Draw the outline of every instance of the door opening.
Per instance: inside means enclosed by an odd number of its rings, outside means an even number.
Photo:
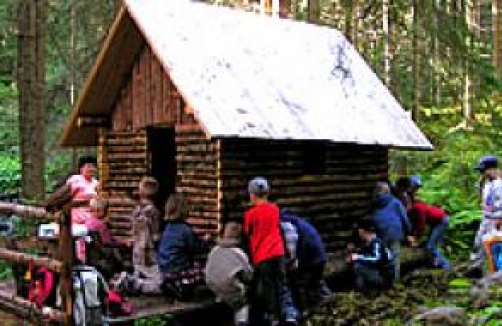
[[[176,178],[177,171],[176,166],[176,154],[175,133],[174,128],[160,127],[152,127],[147,130],[149,156],[150,162],[150,174],[155,177],[159,184],[159,190],[156,205],[163,215],[164,212],[164,205],[169,195],[175,192]]]

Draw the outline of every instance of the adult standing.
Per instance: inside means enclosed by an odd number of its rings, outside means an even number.
[[[481,158],[476,166],[475,170],[479,172],[481,177],[484,181],[481,191],[481,202],[483,214],[483,219],[476,234],[474,242],[473,251],[470,258],[470,268],[468,272],[468,276],[479,277],[483,276],[483,266],[486,260],[486,251],[483,244],[483,236],[491,232],[495,228],[497,223],[502,219],[502,182],[500,170],[498,167],[498,158],[493,155],[486,155]]]
[[[97,191],[98,183],[95,177],[96,171],[96,158],[92,156],[83,156],[79,158],[78,164],[79,174],[76,174],[69,177],[66,183],[71,193],[72,199],[75,204],[71,211],[72,224],[84,224],[90,217],[96,217],[92,211],[89,204],[91,199],[96,198],[98,195]]]
[[[98,197],[98,180],[95,178],[97,162],[95,156],[83,156],[79,158],[78,164],[79,174],[71,175],[66,182],[66,184],[70,191],[73,203],[70,213],[72,222],[72,229],[77,225],[82,225],[86,226],[88,222],[98,218],[95,211],[91,209],[90,204],[91,199]],[[85,262],[85,241],[81,238],[76,243],[77,257],[81,262]]]

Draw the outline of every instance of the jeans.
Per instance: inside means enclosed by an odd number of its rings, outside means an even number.
[[[354,271],[355,275],[355,285],[356,289],[363,291],[382,288],[384,285],[384,279],[379,271],[377,267],[371,267],[360,263],[356,261],[353,266]]]
[[[449,219],[447,216],[443,221],[432,228],[426,247],[432,254],[437,261],[439,267],[446,269],[450,269],[451,265],[444,255],[441,252],[438,248],[438,244],[442,241],[445,232],[448,228],[449,224]]]
[[[261,262],[255,266],[255,273],[253,283],[251,290],[251,301],[250,324],[259,326],[268,325],[270,316],[274,315],[283,320],[298,320],[299,314],[293,302],[291,292],[288,286],[286,279],[285,265],[282,257],[276,257]]]
[[[400,261],[401,245],[401,241],[399,240],[387,240],[385,244],[386,244],[388,248],[392,255],[391,265],[392,264],[393,265],[394,273],[394,282],[399,280],[400,278]]]

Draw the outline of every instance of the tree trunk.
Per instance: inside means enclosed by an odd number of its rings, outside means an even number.
[[[474,115],[472,103],[473,95],[473,83],[471,73],[470,54],[470,50],[472,47],[472,37],[468,34],[473,28],[473,22],[471,18],[471,11],[466,1],[461,0],[459,4],[461,12],[464,19],[466,20],[469,31],[465,32],[465,51],[463,60],[464,64],[464,71],[463,94],[463,116],[465,125],[467,126],[473,121]]]
[[[391,43],[390,20],[390,0],[382,0],[382,29],[384,36],[384,54],[383,52],[384,80],[385,84],[389,87],[391,78],[390,76],[391,66]]]
[[[500,29],[502,23],[500,17],[501,4],[501,0],[492,0],[492,23],[493,45],[493,56],[494,66],[496,67],[499,77],[502,77],[502,42]]]
[[[421,93],[420,86],[420,53],[419,30],[420,28],[419,23],[419,19],[420,15],[418,11],[420,7],[420,0],[412,0],[413,22],[412,47],[413,53],[412,60],[413,82],[413,94],[412,115],[412,119],[417,122],[419,118],[420,108],[420,99]]]
[[[320,1],[318,0],[308,0],[308,19],[307,17],[308,22],[315,24],[319,23],[320,13]]]
[[[22,194],[24,198],[43,199],[45,191],[45,120],[44,103],[45,81],[45,40],[47,16],[47,0],[21,0],[18,9],[18,26],[19,30],[18,53],[19,120],[22,175]]]

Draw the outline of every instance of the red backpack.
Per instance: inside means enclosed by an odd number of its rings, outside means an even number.
[[[133,311],[131,302],[127,299],[123,297],[120,293],[114,290],[109,290],[108,295],[106,299],[106,304],[108,308],[108,313],[111,318],[123,316],[127,316],[131,315]]]
[[[28,300],[35,303],[38,309],[44,306],[55,306],[57,297],[57,277],[56,273],[50,270],[44,266],[37,269],[33,276],[29,287],[28,294]]]

